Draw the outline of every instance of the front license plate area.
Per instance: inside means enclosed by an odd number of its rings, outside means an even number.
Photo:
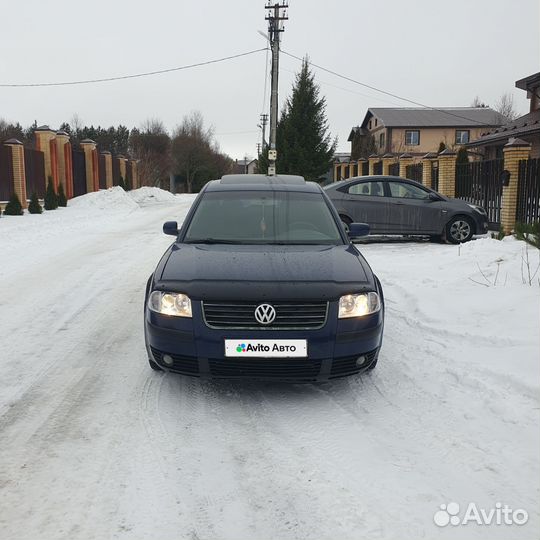
[[[225,339],[225,357],[232,357],[239,358],[246,357],[283,358],[302,357],[304,358],[308,356],[307,345],[307,340],[303,339],[282,340],[280,339],[275,340],[269,339]]]

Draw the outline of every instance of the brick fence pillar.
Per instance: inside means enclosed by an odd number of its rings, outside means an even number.
[[[428,153],[423,156],[421,161],[422,163],[422,184],[427,187],[433,188],[432,183],[432,171],[434,163],[438,157],[436,153]]]
[[[368,175],[374,175],[375,173],[375,165],[379,160],[379,156],[376,154],[371,154],[368,158],[368,162],[369,166]]]
[[[336,182],[340,180],[341,180],[340,175],[340,171],[341,171],[339,163],[334,163],[333,181]]]
[[[509,182],[507,186],[503,186],[501,217],[501,229],[507,233],[513,232],[516,222],[516,216],[518,192],[519,166],[519,161],[528,159],[531,151],[531,143],[522,140],[517,138],[510,138],[508,142],[503,148],[504,158],[504,169],[509,172]]]
[[[412,165],[414,161],[413,155],[406,153],[399,155],[399,176],[403,178],[406,178],[406,170],[407,166]]]
[[[11,165],[12,173],[13,190],[19,199],[23,208],[27,208],[26,178],[24,154],[24,146],[18,139],[10,139],[3,143],[11,148],[11,157],[12,161]]]
[[[37,128],[34,132],[36,150],[43,152],[44,156],[45,180],[47,184],[50,177],[56,190],[58,187],[58,168],[57,159],[58,159],[56,143],[55,142],[56,132],[51,129],[46,124]]]
[[[387,153],[383,155],[382,160],[382,175],[389,175],[389,165],[395,162],[395,157],[392,153]]]
[[[137,160],[130,160],[129,165],[130,167],[131,165],[132,183],[132,188],[136,190],[139,186],[138,169],[138,164]]]
[[[87,193],[93,192],[99,190],[99,183],[97,165],[97,156],[96,143],[90,139],[85,139],[80,142],[81,149],[83,150],[85,158],[86,180],[86,185]]]
[[[69,186],[70,180],[72,183],[72,174],[71,174],[69,158],[70,153],[65,150],[66,144],[70,149],[70,143],[69,145],[70,137],[65,131],[58,131],[55,135],[54,142],[56,145],[56,157],[57,163],[58,183],[63,186],[65,195],[69,198],[68,192],[72,197],[73,190],[72,186]]]
[[[112,155],[110,151],[104,151],[100,153],[104,157],[105,169],[105,176],[106,188],[113,188],[113,176]]]
[[[455,185],[456,163],[456,153],[448,149],[446,149],[439,154],[439,192],[443,195],[450,197],[455,197]]]

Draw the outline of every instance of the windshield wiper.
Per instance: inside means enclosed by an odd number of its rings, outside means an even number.
[[[207,238],[195,239],[191,239],[185,240],[185,243],[196,244],[239,244],[243,243],[235,240],[219,239],[217,239],[209,237]]]

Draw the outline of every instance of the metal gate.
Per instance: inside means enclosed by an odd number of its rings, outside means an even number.
[[[504,159],[493,159],[460,164],[456,164],[456,197],[462,199],[482,207],[487,211],[489,226],[496,227],[500,226],[500,219],[502,200],[502,189],[501,174],[504,168]]]
[[[533,159],[523,160],[519,161],[518,192],[517,207],[516,222],[530,224],[534,222],[540,221],[540,159]]]

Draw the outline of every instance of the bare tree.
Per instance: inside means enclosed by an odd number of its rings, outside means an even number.
[[[173,133],[171,155],[172,153],[172,166],[173,172],[181,177],[186,183],[187,192],[191,192],[196,188],[213,177],[215,178],[229,171],[232,160],[220,153],[218,145],[214,140],[212,127],[204,127],[204,120],[202,114],[198,111],[194,111],[184,117],[181,124],[177,126]]]
[[[496,103],[494,109],[503,117],[505,121],[511,121],[516,119],[519,115],[515,109],[513,95],[509,92],[505,92],[499,99]]]
[[[481,108],[487,108],[488,106],[487,104],[480,99],[478,95],[477,94],[471,103],[470,107]]]
[[[158,186],[168,178],[171,163],[170,156],[170,138],[163,124],[160,120],[150,119],[144,122],[139,129],[135,128],[130,132],[129,143],[130,151],[133,157],[139,160],[138,170],[142,185]]]

